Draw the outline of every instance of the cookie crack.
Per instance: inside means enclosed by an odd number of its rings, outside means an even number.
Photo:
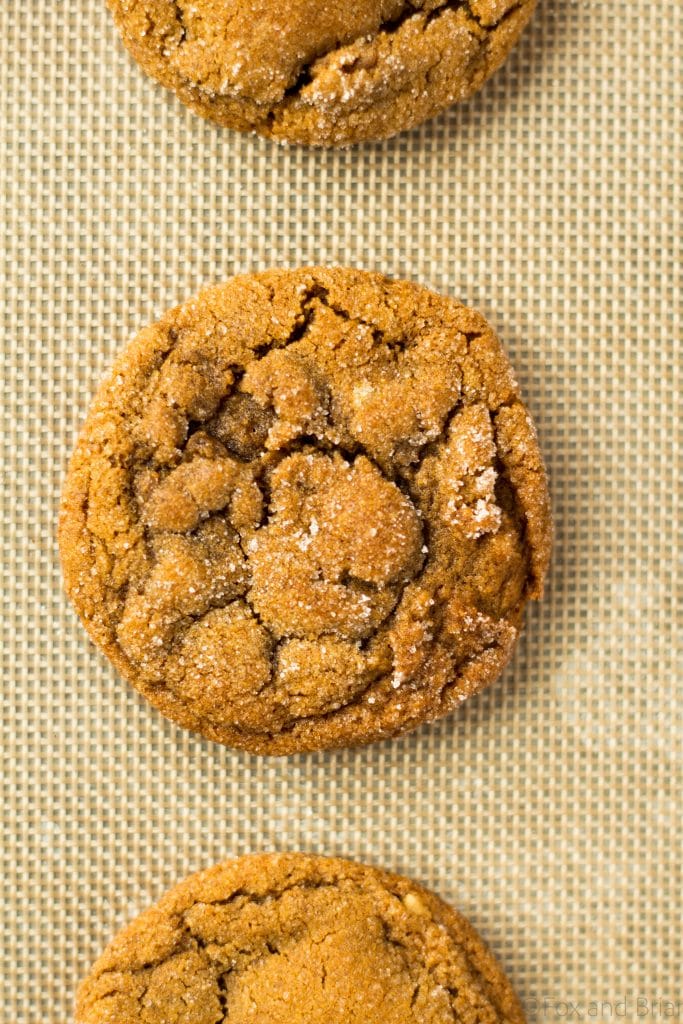
[[[171,0],[175,19],[180,29],[181,34],[177,44],[179,47],[184,43],[187,37],[187,27],[185,21],[185,15],[184,10],[179,0]]]
[[[508,9],[496,20],[492,22],[487,22],[475,13],[469,0],[447,0],[428,13],[425,22],[425,27],[442,15],[446,10],[464,10],[469,20],[476,24],[479,28],[488,34],[497,30],[506,20],[523,7],[526,0],[521,0]]]
[[[216,982],[217,988],[217,996],[220,1009],[222,1013],[222,1019],[216,1024],[223,1024],[228,1018],[229,1013],[228,998],[228,992],[227,979],[231,972],[225,971],[218,975]]]
[[[410,20],[423,17],[423,32],[448,12],[463,11],[470,23],[487,36],[495,31],[511,16],[524,6],[525,0],[521,0],[494,22],[487,22],[475,14],[469,0],[443,0],[429,10],[425,10],[428,0],[420,4],[407,3],[398,15],[381,23],[374,34],[368,38],[373,41],[383,38],[389,38],[399,33]],[[286,105],[288,101],[295,101],[300,98],[304,89],[314,81],[315,68],[322,61],[334,54],[355,44],[365,36],[360,35],[342,44],[337,44],[318,54],[300,66],[293,81],[284,91],[280,101],[280,105]],[[339,68],[344,75],[352,75],[362,64],[361,57],[356,57],[352,62]],[[275,114],[271,111],[270,115],[274,120]]]
[[[241,888],[236,889],[228,896],[213,900],[199,900],[192,906],[223,907],[233,906],[241,900],[257,905],[264,905],[280,898],[287,893],[298,890],[308,891],[335,888],[334,884],[322,880],[308,879],[299,879],[299,880],[257,893]]]
[[[360,442],[352,446],[335,444],[311,435],[304,435],[286,444],[279,452],[276,465],[297,453],[305,453],[310,450],[314,453],[321,452],[331,455],[338,453],[353,467],[358,458],[363,458],[375,468],[382,478],[394,484],[408,500],[418,516],[425,546],[429,547],[429,524],[416,494],[412,491],[408,482],[397,475],[395,478],[386,472]],[[380,627],[383,630],[392,617],[407,585],[421,578],[427,559],[423,559],[421,566],[409,579],[400,579],[393,584],[399,591],[393,608]],[[355,585],[367,591],[377,591],[379,586],[354,575],[347,570],[341,576],[338,582],[343,585]],[[269,521],[267,517],[271,502],[270,487],[266,476],[261,476],[258,481],[264,496],[264,504],[265,518],[260,528],[266,526]],[[370,642],[376,634],[361,642],[361,647]],[[331,633],[320,635],[319,640],[323,635],[335,636]]]
[[[335,883],[312,879],[302,879],[258,894],[244,889],[238,889],[229,896],[218,900],[198,900],[185,910],[175,914],[174,926],[177,932],[173,947],[167,954],[144,962],[139,967],[128,969],[127,975],[133,977],[144,975],[166,964],[181,954],[192,950],[205,952],[211,944],[223,949],[225,943],[210,943],[192,927],[187,920],[187,914],[196,907],[224,907],[233,906],[242,900],[251,905],[261,906],[278,900],[290,892],[334,889],[338,888]],[[114,969],[101,971],[100,978],[120,974]],[[113,988],[103,996],[116,994],[120,989]],[[359,891],[363,891],[362,887],[354,886]]]
[[[292,82],[284,91],[280,102],[298,98],[303,89],[313,81],[313,69],[316,64],[342,49],[353,45],[364,36],[360,35],[350,39],[342,44],[338,41],[332,46],[320,52],[299,67]],[[388,33],[394,31],[394,25],[398,29],[407,19],[419,12],[420,8],[408,2],[396,18],[380,23],[372,38],[376,38],[384,32]]]

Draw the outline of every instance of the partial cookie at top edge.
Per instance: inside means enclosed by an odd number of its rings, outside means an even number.
[[[296,0],[285,7],[272,0],[247,5],[241,0],[219,6],[206,0],[143,0],[107,0],[128,49],[144,69],[199,114],[226,127],[308,144],[337,145],[387,137],[417,124],[477,91],[503,62],[531,16],[536,0],[362,0],[350,6],[319,0]]]

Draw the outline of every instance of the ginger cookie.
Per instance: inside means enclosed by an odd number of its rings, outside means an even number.
[[[528,598],[540,596],[550,550],[549,499],[535,432],[498,339],[480,313],[418,286],[358,270],[317,268],[246,275],[212,287],[141,332],[121,354],[97,395],[70,464],[63,495],[59,541],[67,590],[90,636],[134,686],[169,718],[215,741],[261,753],[277,754],[362,743],[403,732],[449,711],[497,677],[511,656]]]
[[[189,877],[121,931],[96,963],[78,992],[75,1024],[167,1024],[172,1020],[188,1024],[240,1024],[257,1021],[261,1024],[439,1024],[468,1021],[480,1024],[524,1024],[524,1013],[503,971],[471,925],[442,900],[407,878],[344,860],[301,854],[245,855]]]
[[[473,94],[504,61],[531,16],[536,0],[356,0],[349,4],[320,0],[292,0],[287,5],[275,0],[107,0],[127,48],[148,74],[176,93],[181,100],[199,114],[226,127],[308,144],[337,145],[387,137],[420,123],[450,105]]]

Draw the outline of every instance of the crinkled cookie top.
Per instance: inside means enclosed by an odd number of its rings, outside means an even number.
[[[95,401],[70,467],[63,500],[60,546],[68,591],[92,638],[137,688],[169,717],[220,742],[269,754],[365,742],[397,733],[445,713],[497,677],[512,651],[527,598],[539,595],[549,556],[550,523],[545,475],[532,425],[499,342],[480,314],[417,286],[360,271],[312,269],[243,276],[205,291],[140,334],[122,354]]]
[[[127,46],[145,69],[203,115],[230,127],[320,144],[333,144],[385,136],[414,124],[475,91],[504,60],[530,16],[536,0],[356,0],[342,4],[331,0],[249,0],[108,0]]]
[[[186,879],[117,936],[79,989],[76,1024],[248,1024],[481,1024],[524,1024],[524,1014],[503,972],[467,921],[431,893],[405,878],[346,861],[298,854],[252,856],[230,861]]]

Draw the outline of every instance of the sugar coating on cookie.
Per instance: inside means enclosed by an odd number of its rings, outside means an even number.
[[[254,1021],[264,1024],[431,1024],[524,1024],[524,1013],[500,967],[470,924],[440,899],[408,879],[348,861],[300,854],[247,855],[187,878],[119,934],[97,962],[77,993],[76,1024],[164,1024],[174,1020],[183,1024],[243,1024]]]
[[[320,268],[246,275],[205,291],[143,331],[122,353],[95,400],[70,465],[63,497],[59,540],[67,590],[90,635],[134,686],[168,717],[221,743],[273,754],[368,742],[443,715],[498,676],[512,652],[527,599],[539,596],[550,553],[550,518],[546,481],[535,432],[500,344],[481,314],[426,289],[363,271]]]
[[[227,127],[309,144],[332,145],[385,137],[417,124],[451,104],[472,95],[503,62],[531,16],[536,0],[355,0],[350,4],[325,0],[249,0],[107,0],[127,47],[143,68],[198,113]]]

